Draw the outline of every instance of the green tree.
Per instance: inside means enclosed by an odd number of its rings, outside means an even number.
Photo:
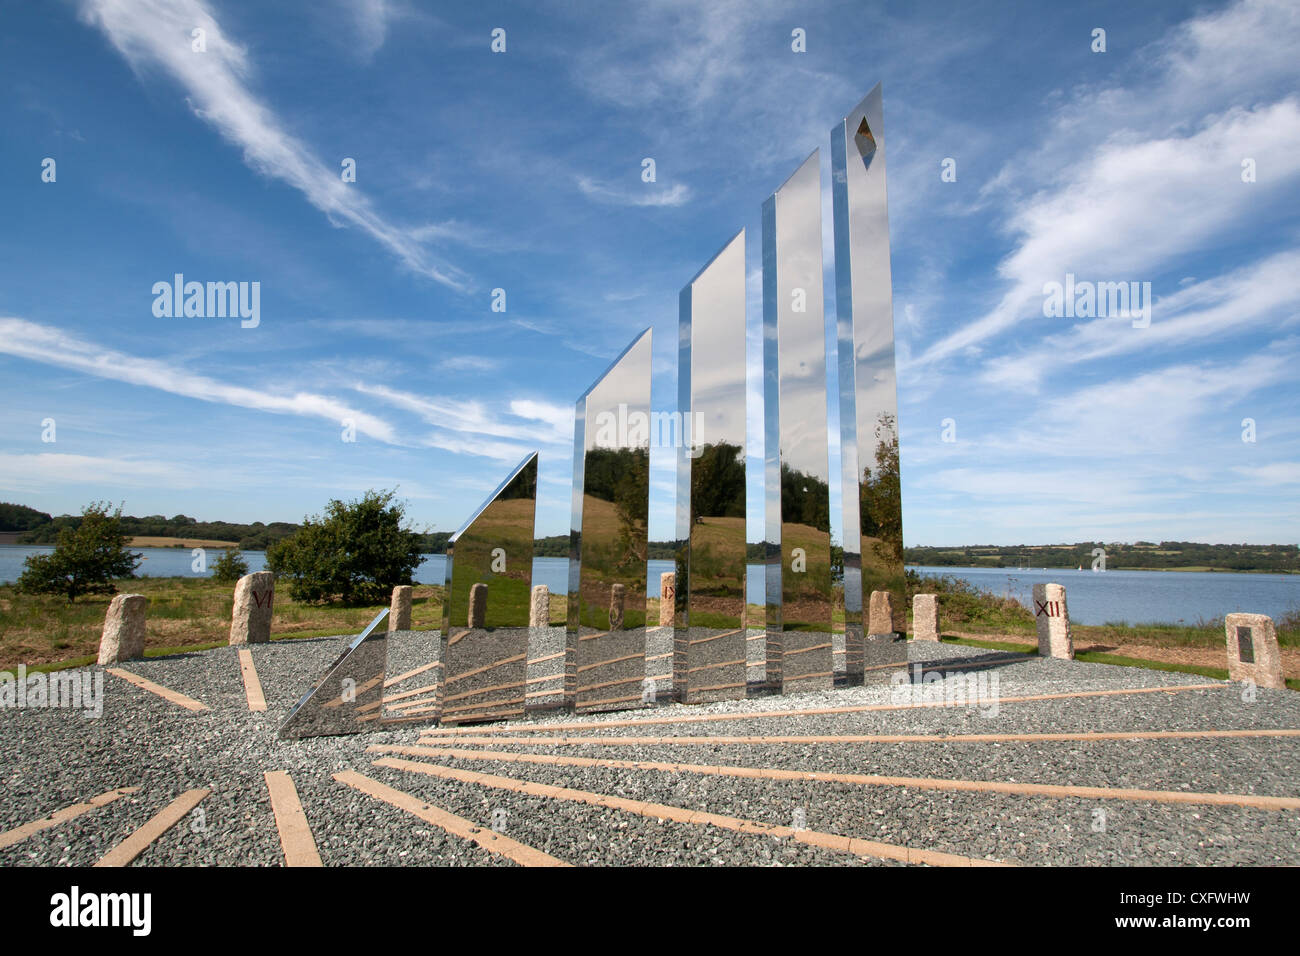
[[[358,501],[331,500],[322,516],[307,517],[298,532],[273,544],[267,549],[267,567],[278,576],[288,577],[290,595],[297,601],[319,602],[341,599],[344,603],[373,603],[385,599],[393,586],[412,583],[412,574],[421,562],[420,535],[405,526],[405,505],[394,502],[395,491],[369,491]]]
[[[226,549],[213,565],[213,580],[220,583],[230,584],[237,582],[240,578],[249,573],[249,565],[238,549]]]
[[[25,568],[17,583],[20,590],[30,593],[64,594],[72,604],[79,595],[116,592],[115,580],[133,577],[141,555],[126,550],[127,539],[121,527],[121,507],[110,513],[108,502],[92,502],[83,510],[81,518],[75,527],[65,527],[59,532],[54,552],[48,554],[32,555],[25,560]]]
[[[900,477],[899,472],[899,447],[895,418],[891,414],[880,415],[875,431],[877,441],[874,471],[868,466],[864,471],[860,494],[861,535],[878,539],[874,549],[882,560],[901,565],[903,560]]]

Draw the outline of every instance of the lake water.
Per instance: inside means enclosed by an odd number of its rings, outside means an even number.
[[[912,569],[926,576],[950,575],[1000,595],[1010,595],[1031,608],[1032,585],[1036,583],[1054,582],[1066,587],[1068,611],[1072,622],[1090,625],[1113,623],[1196,623],[1199,619],[1210,620],[1232,612],[1243,611],[1270,615],[1275,621],[1288,611],[1300,608],[1300,575],[1210,572],[1111,570],[1103,572],[1069,569],[1026,570],[986,568],[955,568],[918,566]]]
[[[932,567],[921,566],[913,569],[927,576],[948,575],[966,580],[980,588],[1012,597],[1031,607],[1032,584],[1051,581],[1066,586],[1070,619],[1081,624],[1098,625],[1112,622],[1132,624],[1156,622],[1193,624],[1199,619],[1209,620],[1234,611],[1262,613],[1277,619],[1290,610],[1300,608],[1300,575],[1109,570],[1105,572],[1065,569],[1033,570]],[[177,548],[132,548],[144,557],[137,573],[147,576],[208,577],[212,571],[194,572],[190,550]],[[533,561],[533,583],[544,584],[554,593],[567,593],[568,559],[541,556]],[[30,554],[51,552],[52,546],[0,546],[0,583],[13,581],[21,574],[24,560]],[[445,556],[429,554],[414,574],[417,583],[442,584],[445,578]],[[747,602],[764,604],[764,566],[748,565]],[[675,569],[671,560],[648,561],[647,596],[658,597],[660,573]],[[243,554],[252,572],[265,569],[265,552],[251,551]],[[207,551],[209,565],[221,554],[218,550]]]

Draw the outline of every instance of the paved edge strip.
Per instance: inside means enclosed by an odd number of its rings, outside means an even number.
[[[465,736],[471,734],[480,735],[488,733],[532,733],[562,731],[577,729],[600,729],[631,726],[645,726],[798,716],[809,716],[933,708],[951,708],[962,706],[945,702],[922,702],[924,703],[862,705],[794,710],[760,711],[669,717],[599,721],[577,725],[573,723],[528,725],[496,728],[477,728],[472,731],[442,728],[427,731],[425,736]],[[1227,681],[1211,684],[1172,685],[1146,688],[1127,688],[1001,698],[1000,704],[1132,694],[1216,689],[1228,686]]]
[[[700,765],[651,761],[630,761],[497,751],[479,751],[448,748],[372,745],[367,751],[473,760],[492,760],[565,766],[644,770],[777,780],[829,782],[869,786],[889,786],[936,790],[990,792],[1061,798],[1117,799],[1146,802],[1227,805],[1266,810],[1300,810],[1300,798],[1236,794],[1153,790],[936,778],[896,777],[816,771],[801,771],[726,765]]]
[[[116,667],[107,667],[107,672],[127,681],[140,688],[163,698],[172,703],[192,711],[198,711],[209,710],[208,706],[192,698],[158,684],[130,671]]]
[[[123,796],[136,792],[139,788],[135,786],[114,789],[93,797],[85,802],[68,806],[53,813],[48,817],[27,823],[8,831],[0,832],[0,850],[9,847],[43,830],[69,821],[89,811],[113,802]]]
[[[1067,742],[1239,738],[1277,738],[1300,737],[1300,729],[1270,729],[1109,732],[1070,732],[971,734],[860,735],[688,736],[507,736],[454,737],[456,746],[488,746],[677,745],[847,744],[868,743],[975,743],[998,742]]]
[[[275,821],[287,867],[319,867],[323,865],[308,821],[292,779],[286,771],[265,771],[264,775],[271,801]]]
[[[239,648],[238,653],[242,677],[245,689],[249,711],[262,712],[268,710],[262,686],[250,650],[246,648]]]
[[[456,836],[473,842],[489,852],[506,857],[524,866],[568,867],[572,865],[492,830],[479,827],[469,821],[410,794],[396,789],[355,771],[348,770],[335,773],[333,779],[415,816]]]
[[[120,867],[128,865],[164,833],[182,819],[211,793],[210,789],[192,789],[184,792],[95,863],[94,867]]]
[[[709,825],[738,832],[786,838],[836,851],[909,863],[942,866],[1009,866],[1005,863],[847,837],[818,831],[804,830],[742,818],[685,809],[668,805],[628,799],[421,762],[381,757],[374,765],[547,798],[587,804],[628,812],[645,817],[703,826]]]

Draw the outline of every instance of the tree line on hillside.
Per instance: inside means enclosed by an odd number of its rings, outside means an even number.
[[[1106,570],[1146,568],[1151,569],[1169,569],[1205,567],[1219,570],[1300,573],[1300,549],[1293,545],[1208,544],[1182,541],[1140,542],[1129,544],[1096,541],[1044,546],[1006,546],[980,545],[945,547],[911,547],[904,549],[905,562],[910,565],[1014,568],[1019,567],[1092,568],[1096,549],[1104,549]]]
[[[118,515],[119,528],[127,539],[138,537],[168,537],[235,542],[240,551],[267,550],[270,546],[297,533],[301,524],[280,521],[268,523],[254,522],[249,524],[221,521],[200,521],[182,513],[169,518],[162,515],[138,516]],[[83,515],[64,515],[56,517],[26,506],[0,502],[0,532],[18,532],[17,544],[55,544],[62,530],[77,528],[83,520]],[[424,553],[443,553],[451,532],[414,532],[418,536],[421,549]]]

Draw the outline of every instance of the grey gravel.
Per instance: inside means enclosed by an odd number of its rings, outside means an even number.
[[[506,835],[568,862],[580,865],[852,865],[883,863],[781,838],[676,822],[373,766],[372,744],[414,745],[423,728],[409,724],[357,737],[280,741],[274,732],[291,707],[339,652],[342,638],[282,641],[250,647],[269,706],[266,714],[248,712],[234,647],[128,663],[126,668],[208,704],[209,711],[192,713],[107,674],[103,718],[91,720],[72,710],[0,710],[0,832],[119,786],[139,786],[138,792],[0,850],[0,866],[90,865],[186,789],[212,790],[198,808],[141,854],[136,865],[281,865],[283,857],[263,773],[282,769],[292,776],[326,865],[514,866],[511,861],[335,781],[332,773],[353,769],[486,827],[504,809]],[[1270,865],[1300,862],[1300,812],[1118,800],[1065,799],[802,780],[776,781],[653,770],[545,765],[438,757],[433,763],[789,826],[798,810],[811,830],[1027,865]],[[783,711],[887,705],[896,700],[888,684],[691,706],[668,704],[586,718],[551,712],[514,726],[558,725],[567,733],[598,737],[1024,733],[1172,729],[1300,728],[1300,694],[1263,689],[1249,702],[1238,685],[1188,675],[1057,660],[1013,660],[1006,654],[944,644],[912,645],[911,658],[929,670],[997,675],[999,707],[910,707],[831,714],[744,715]],[[692,745],[499,745],[490,749],[572,756],[883,775],[1297,796],[1300,738],[962,743],[756,743]],[[396,675],[438,658],[438,633],[409,631],[389,638],[389,674]],[[1211,689],[1015,702],[1012,697],[1208,683]],[[529,654],[535,658],[563,650],[563,628],[536,629]],[[651,628],[646,639],[651,657],[671,650],[671,630]],[[541,690],[560,667],[554,660],[530,667],[529,678]],[[750,675],[763,661],[761,632],[750,631]],[[653,676],[670,673],[670,661],[659,657],[647,667]],[[395,691],[433,683],[434,668]],[[693,717],[734,714],[738,719],[700,722]],[[612,719],[631,726],[589,728]]]

